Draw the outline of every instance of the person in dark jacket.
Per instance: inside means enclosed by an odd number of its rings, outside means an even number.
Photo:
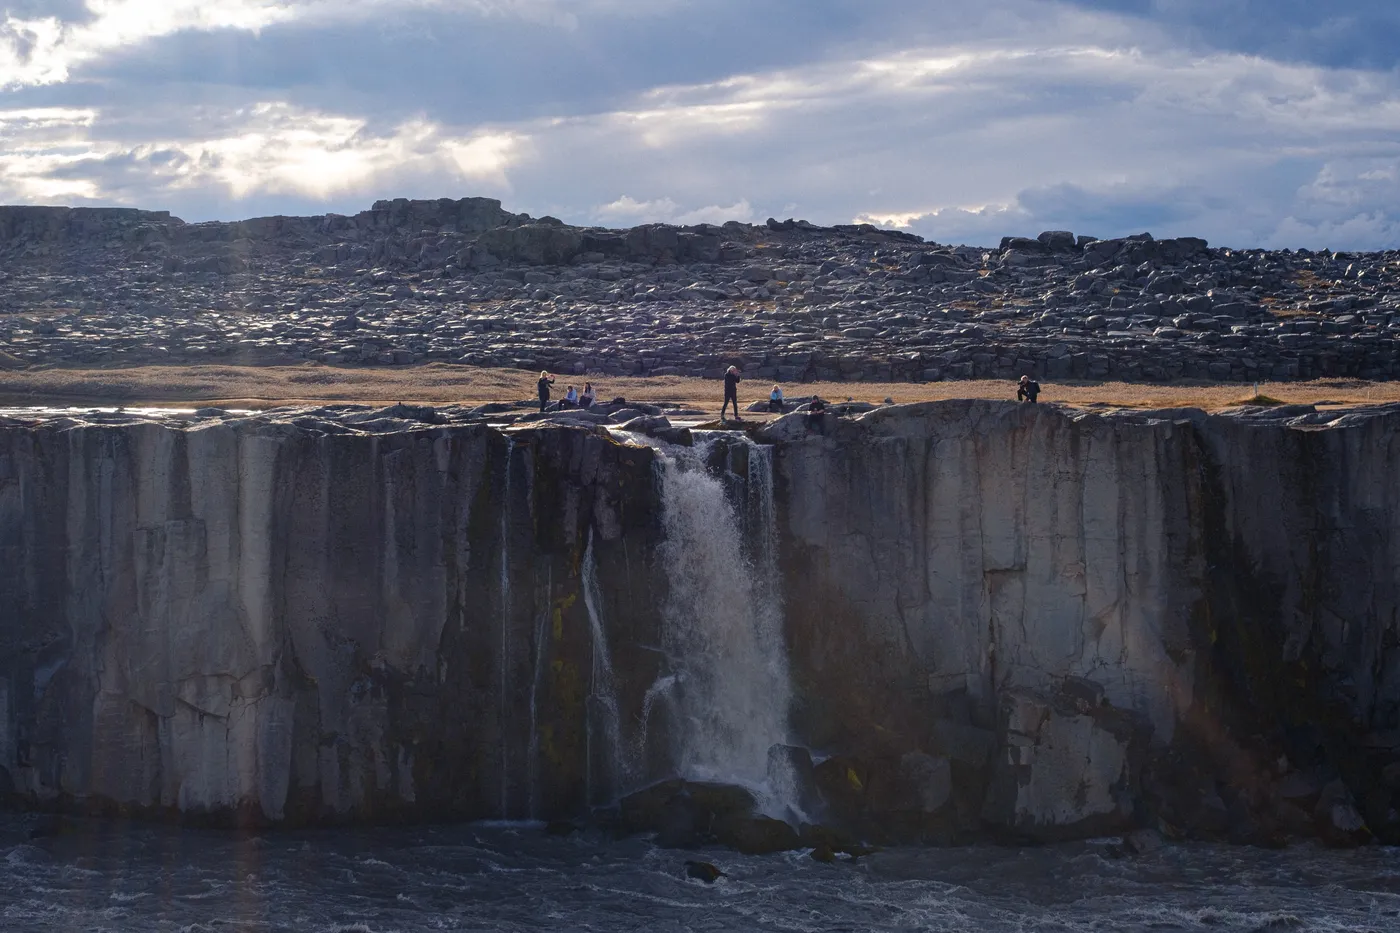
[[[1032,403],[1036,403],[1041,388],[1039,384],[1031,379],[1028,375],[1024,375],[1019,379],[1017,394],[1018,401],[1024,400]]]
[[[724,400],[721,413],[721,420],[724,420],[727,408],[732,402],[734,413],[734,420],[739,421],[743,420],[739,414],[737,398],[737,386],[740,381],[739,372],[737,366],[731,365],[726,372],[724,379]]]
[[[541,414],[545,411],[548,405],[550,398],[550,386],[555,382],[554,378],[546,371],[541,371],[537,386]]]

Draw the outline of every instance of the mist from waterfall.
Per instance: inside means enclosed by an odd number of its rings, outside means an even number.
[[[790,782],[769,772],[769,748],[787,742],[791,692],[782,627],[783,616],[774,545],[771,462],[765,450],[750,445],[743,510],[736,507],[723,479],[704,470],[703,449],[667,448],[661,456],[664,539],[660,550],[670,589],[663,609],[665,646],[675,684],[669,692],[675,761],[679,773],[686,778],[744,784],[757,792],[764,809],[778,816],[791,811]]]

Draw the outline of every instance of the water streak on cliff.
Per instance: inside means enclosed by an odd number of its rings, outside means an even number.
[[[590,528],[581,569],[583,596],[590,626],[592,653],[587,714],[586,799],[590,805],[607,802],[620,788],[627,764],[623,759],[620,731],[616,680],[602,610],[602,600],[594,551],[593,533]]]
[[[514,438],[507,437],[501,517],[500,596],[501,604],[499,624],[500,633],[498,665],[499,687],[499,709],[501,742],[500,791],[500,814],[503,818],[509,816],[509,790],[510,778],[509,755],[509,701],[508,697],[510,616],[511,604],[510,562],[511,506],[511,467],[515,445]]]

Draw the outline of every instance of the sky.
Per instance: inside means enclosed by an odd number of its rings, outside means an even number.
[[[130,206],[167,210],[189,221],[281,214],[355,213],[379,198],[492,196],[514,211],[608,226],[801,218],[820,224],[872,222],[947,243],[995,244],[1001,237],[1061,229],[1102,237],[1139,233],[1202,236],[1223,247],[1400,248],[1400,2],[1393,0],[370,0],[0,0],[0,203]]]

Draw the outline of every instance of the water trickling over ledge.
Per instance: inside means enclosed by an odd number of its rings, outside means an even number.
[[[547,425],[504,433],[484,423],[413,421],[405,407],[355,421],[330,410],[89,424],[73,414],[0,420],[0,778],[0,793],[21,804],[233,821],[309,823],[400,818],[579,818],[658,783],[714,809],[713,782],[743,786],[763,811],[878,839],[1054,838],[1152,826],[1169,833],[1260,842],[1315,833],[1336,842],[1397,835],[1395,774],[1400,772],[1400,500],[1400,410],[1090,413],[983,402],[954,402],[885,408],[857,419],[783,419],[753,439],[700,437],[690,450],[621,443],[599,427]]]

